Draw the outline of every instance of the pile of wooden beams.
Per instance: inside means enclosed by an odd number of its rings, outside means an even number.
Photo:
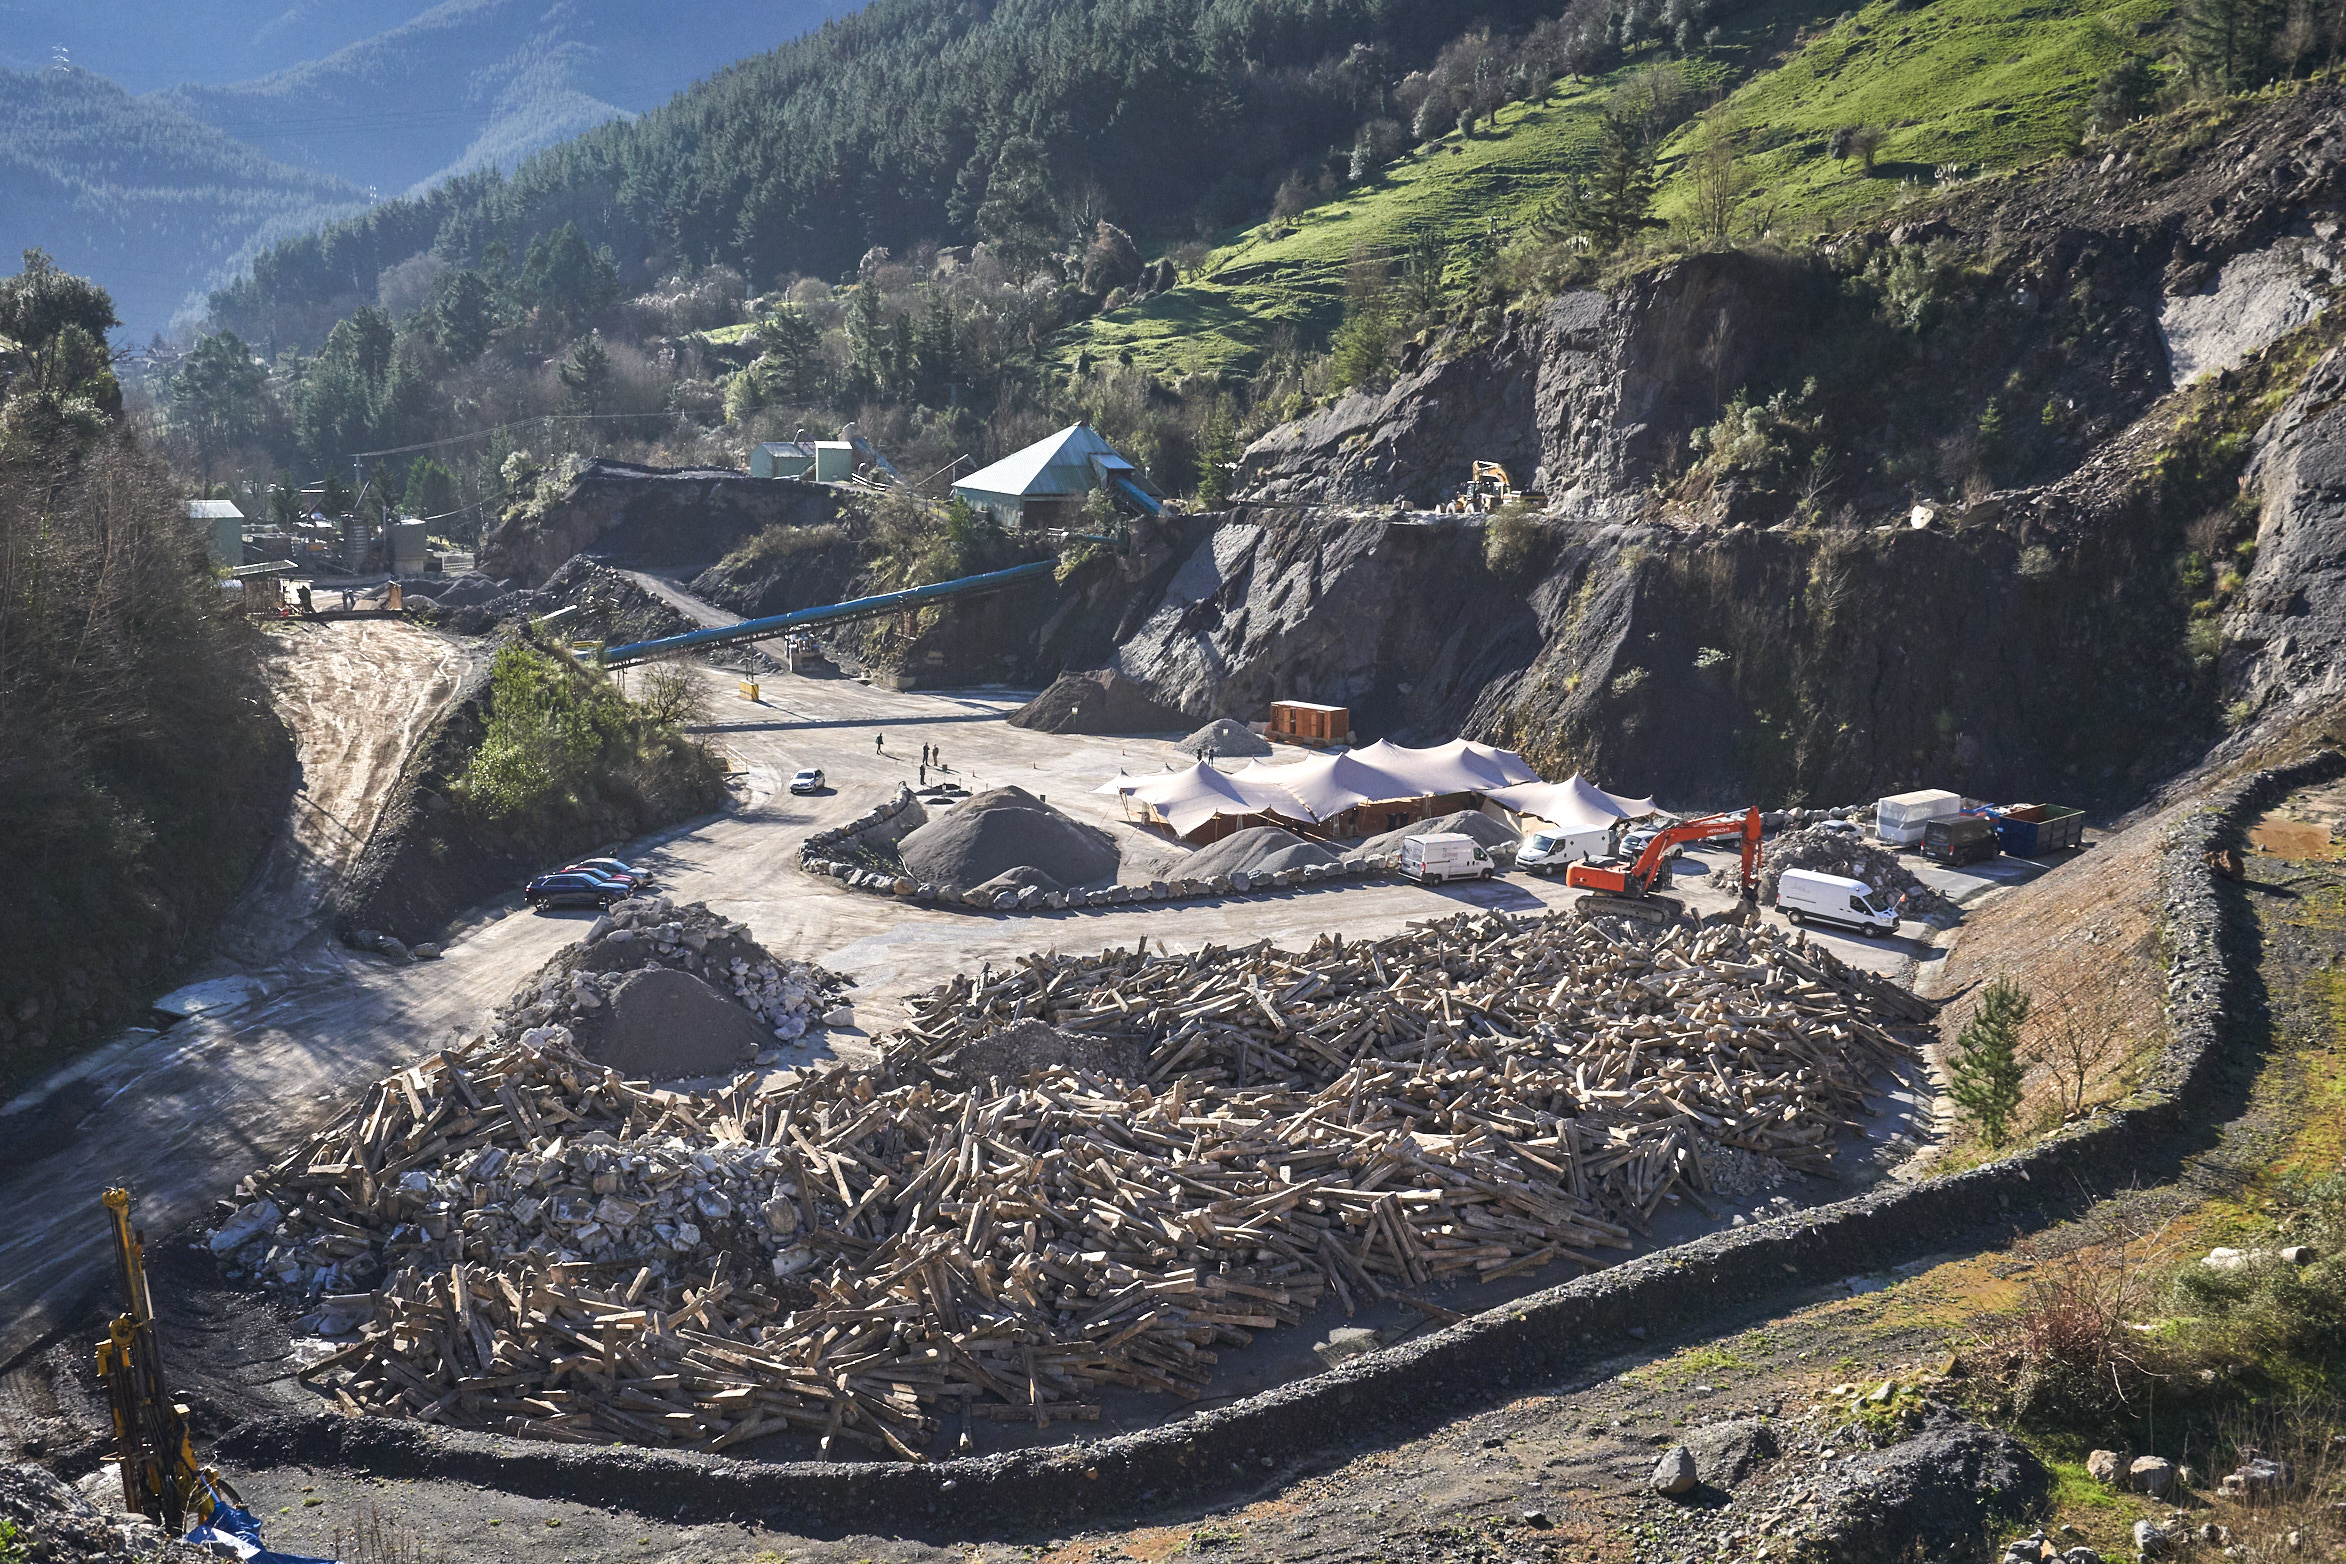
[[[1109,1385],[1196,1398],[1213,1376],[1216,1352],[1336,1299],[1346,1310],[1395,1295],[1446,1318],[1422,1290],[1440,1282],[1507,1278],[1562,1259],[1591,1267],[1678,1198],[1701,1205],[1710,1148],[1731,1145],[1825,1173],[1837,1132],[1856,1128],[1869,1078],[1910,1047],[1885,1028],[1928,1013],[1916,1000],[1767,929],[1649,930],[1563,915],[1537,922],[1459,917],[1378,941],[1028,959],[939,987],[883,1045],[882,1062],[690,1097],[647,1091],[584,1063],[555,1026],[453,1048],[383,1082],[308,1146],[248,1183],[252,1262],[263,1276],[329,1278],[380,1266],[380,1286],[327,1300],[362,1313],[359,1339],[304,1373],[345,1407],[560,1440],[670,1443],[711,1450],[790,1430],[891,1458],[918,1459],[947,1419],[1088,1420]],[[1025,1020],[1124,1045],[1133,1067],[1117,1075],[1046,1059],[1014,1080],[960,1066],[964,1048]]]

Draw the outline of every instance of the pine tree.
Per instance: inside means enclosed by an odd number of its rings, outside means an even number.
[[[1549,224],[1587,239],[1593,248],[1605,253],[1616,249],[1638,231],[1655,225],[1651,213],[1656,185],[1652,151],[1635,116],[1622,110],[1608,110],[1601,116],[1599,149],[1596,163],[1585,176],[1568,183]]]
[[[598,333],[591,333],[576,345],[566,361],[558,367],[558,376],[567,392],[567,407],[572,413],[589,414],[600,412],[607,398],[613,376],[611,361]]]
[[[2019,1050],[2020,1029],[2030,1010],[2029,994],[2008,980],[1999,979],[1987,988],[1976,1011],[1963,1028],[1946,1063],[1950,1080],[1949,1096],[1964,1116],[1978,1127],[1982,1141],[1991,1148],[2003,1145],[2021,1099],[2026,1063]]]
[[[2279,22],[2280,6],[2273,0],[2191,0],[2181,14],[2181,53],[2200,89],[2214,95],[2226,95],[2254,88],[2264,76],[2270,45]]]

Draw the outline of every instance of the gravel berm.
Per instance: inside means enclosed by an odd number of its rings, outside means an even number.
[[[899,844],[899,855],[908,873],[919,880],[962,892],[1020,868],[1036,869],[1061,886],[1076,887],[1114,878],[1120,859],[1112,838],[1101,829],[1074,820],[1022,788],[1008,787],[977,793],[946,815],[913,831]]]
[[[1178,873],[1191,879],[1211,879],[1236,873],[1274,872],[1339,862],[1337,855],[1278,826],[1259,826],[1246,829],[1203,848],[1180,863]]]

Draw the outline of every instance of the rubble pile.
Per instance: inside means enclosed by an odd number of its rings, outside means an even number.
[[[583,941],[556,954],[496,1012],[494,1027],[503,1035],[559,1023],[578,1033],[594,1033],[605,1014],[607,1003],[633,973],[664,968],[685,972],[728,994],[785,1042],[800,1039],[830,1007],[846,980],[812,964],[778,961],[752,938],[746,926],[719,918],[698,902],[681,907],[665,896],[633,898],[619,902],[593,924]]]
[[[1765,842],[1759,872],[1759,898],[1762,905],[1774,905],[1782,872],[1795,868],[1859,880],[1878,891],[1895,892],[1904,898],[1904,915],[1950,927],[1959,916],[1959,908],[1908,871],[1891,852],[1848,833],[1812,828],[1790,832]],[[1710,883],[1723,889],[1739,889],[1739,868],[1725,867],[1712,871]]]
[[[1821,1172],[1873,1069],[1912,1048],[1885,1028],[1928,1012],[1918,1001],[1775,931],[1461,916],[1379,941],[1071,957],[1037,955],[940,986],[882,1046],[881,1062],[696,1093],[654,1092],[588,1062],[554,1012],[569,989],[541,983],[519,996],[504,1032],[449,1049],[380,1083],[306,1146],[246,1183],[242,1209],[212,1242],[347,1316],[360,1338],[302,1373],[345,1407],[561,1441],[666,1443],[716,1451],[786,1430],[913,1460],[947,1414],[1038,1423],[1097,1418],[1103,1385],[1198,1397],[1214,1375],[1215,1348],[1300,1319],[1320,1302],[1398,1298],[1445,1318],[1419,1290],[1455,1278],[1494,1279],[1624,1246],[1666,1200],[1702,1201],[1708,1151],[1727,1145]]]

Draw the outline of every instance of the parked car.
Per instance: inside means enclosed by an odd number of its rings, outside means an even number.
[[[1634,863],[1667,827],[1667,825],[1640,828],[1626,832],[1621,840],[1617,855],[1625,862]],[[1674,858],[1682,854],[1684,846],[1674,846],[1667,855]]]
[[[1610,834],[1608,828],[1601,826],[1577,832],[1552,829],[1538,831],[1525,838],[1515,855],[1515,866],[1537,875],[1553,874],[1575,862],[1602,856],[1606,853]]]
[[[790,782],[789,791],[793,794],[812,794],[822,791],[826,785],[824,772],[818,768],[806,768],[795,773]]]
[[[564,872],[584,872],[597,874],[605,878],[626,881],[640,888],[654,884],[655,876],[648,867],[634,866],[613,858],[590,858],[564,867]]]
[[[1812,921],[1842,925],[1870,935],[1886,936],[1896,934],[1899,922],[1895,899],[1886,893],[1877,893],[1863,881],[1801,869],[1787,869],[1780,878],[1776,905],[1796,927]]]
[[[556,905],[590,905],[606,908],[631,895],[631,887],[591,873],[565,871],[537,876],[525,888],[525,899],[533,909]]]
[[[1853,822],[1845,820],[1829,820],[1819,823],[1816,829],[1829,834],[1856,839],[1863,835],[1861,828]]]
[[[1994,823],[1985,817],[1974,815],[1954,815],[1925,822],[1920,850],[1923,855],[1954,866],[1992,858],[1999,855],[2001,848]]]
[[[1490,879],[1496,873],[1495,865],[1488,851],[1471,837],[1460,833],[1437,833],[1408,839],[1401,844],[1400,871],[1422,884],[1433,884],[1461,878]]]

